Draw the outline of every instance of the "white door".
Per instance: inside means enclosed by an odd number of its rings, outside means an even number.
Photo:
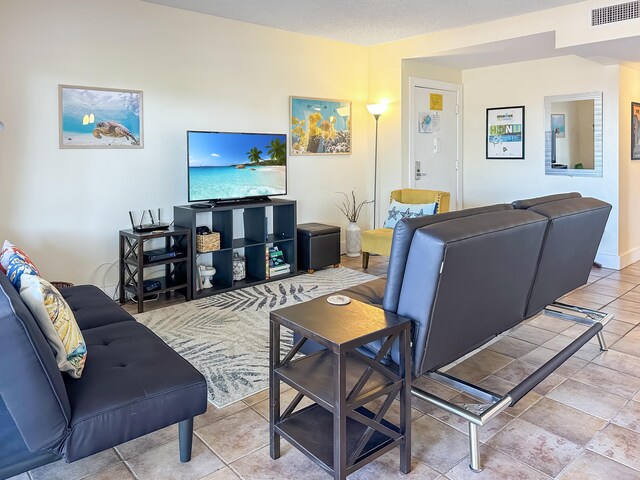
[[[411,78],[411,108],[409,164],[410,184],[412,188],[448,191],[451,197],[450,210],[462,209],[461,186],[461,134],[460,110],[461,85]]]

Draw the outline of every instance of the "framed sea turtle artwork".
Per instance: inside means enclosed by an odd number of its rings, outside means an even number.
[[[290,113],[289,132],[290,146],[289,151],[290,155],[348,155],[352,154],[351,141],[351,102],[347,100],[337,100],[290,96]]]
[[[115,149],[132,148],[143,148],[143,92],[138,90],[127,90],[66,85],[59,85],[59,148],[111,148]]]

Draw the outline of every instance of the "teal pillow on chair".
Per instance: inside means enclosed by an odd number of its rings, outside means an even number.
[[[398,221],[403,218],[411,218],[434,214],[437,206],[437,202],[426,204],[407,204],[401,203],[395,200],[392,200],[389,207],[388,216],[383,225],[386,228],[394,228]]]

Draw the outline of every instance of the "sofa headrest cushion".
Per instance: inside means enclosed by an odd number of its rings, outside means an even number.
[[[580,198],[581,194],[577,192],[571,192],[567,193],[555,194],[550,195],[520,200],[513,201],[511,205],[516,209],[528,209],[537,205],[546,203],[575,198]]]

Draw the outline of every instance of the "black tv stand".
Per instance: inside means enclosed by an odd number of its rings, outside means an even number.
[[[192,259],[192,297],[197,299],[222,292],[264,283],[274,279],[280,280],[297,274],[296,202],[292,200],[278,199],[261,200],[253,199],[241,202],[228,202],[224,204],[210,205],[207,209],[197,208],[193,204],[174,207],[175,226],[185,228],[191,231]],[[220,249],[209,251],[197,251],[197,226],[205,226],[220,234]],[[268,265],[268,248],[276,246],[282,251],[286,262],[290,264],[290,272],[271,277]],[[217,271],[212,280],[213,287],[198,289],[198,267],[201,264],[213,266]],[[242,280],[233,280],[233,256],[236,252],[245,257],[246,275]]]

